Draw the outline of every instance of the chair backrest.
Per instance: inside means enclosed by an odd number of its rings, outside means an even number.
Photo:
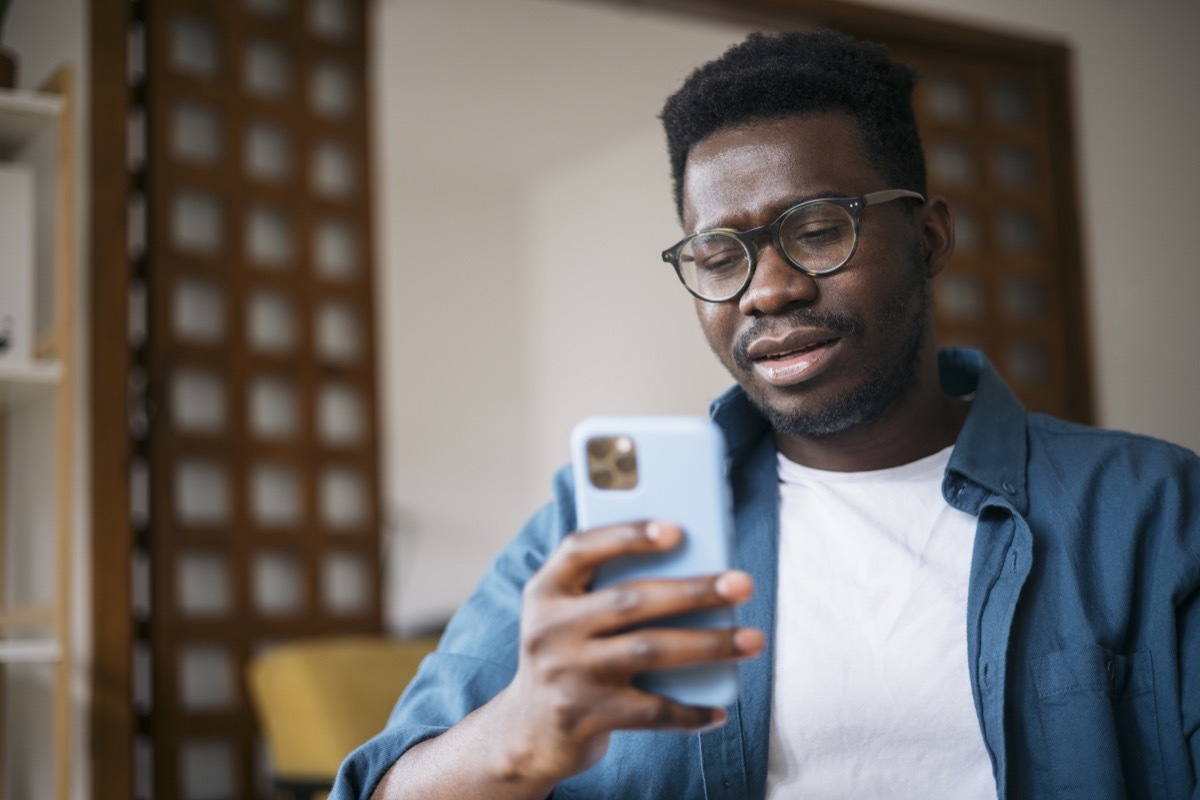
[[[382,729],[394,704],[415,673],[420,661],[436,646],[436,638],[401,640],[367,636],[346,636],[295,640],[275,645],[252,658],[247,667],[247,681],[250,695],[269,746],[276,778],[332,779],[345,756]]]

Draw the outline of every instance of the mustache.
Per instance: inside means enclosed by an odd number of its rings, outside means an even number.
[[[852,315],[802,308],[796,308],[781,316],[763,317],[755,318],[749,327],[738,336],[733,348],[734,363],[741,369],[747,370],[751,368],[752,362],[748,355],[748,348],[753,341],[764,336],[780,338],[789,330],[800,327],[821,329],[843,337],[860,334],[864,328],[862,322]]]

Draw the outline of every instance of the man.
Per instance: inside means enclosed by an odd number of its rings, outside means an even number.
[[[821,32],[752,37],[694,73],[663,110],[680,216],[688,236],[664,253],[692,294],[708,343],[739,384],[713,405],[726,436],[735,509],[737,570],[693,580],[648,582],[588,592],[596,567],[614,558],[676,547],[684,534],[668,521],[643,521],[574,533],[572,485],[566,472],[557,476],[554,498],[499,557],[396,708],[387,729],[348,759],[334,793],[338,798],[949,797],[1200,798],[1200,460],[1181,448],[1140,437],[1093,430],[1025,413],[979,353],[935,350],[930,286],[953,252],[953,221],[945,200],[926,197],[924,164],[911,107],[913,74],[876,46]],[[644,669],[742,658],[743,694],[730,709],[691,708],[633,689],[631,677]],[[739,605],[742,627],[712,631],[628,628],[682,611]]]

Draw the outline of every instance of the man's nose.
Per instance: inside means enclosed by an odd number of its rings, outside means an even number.
[[[817,296],[816,280],[793,266],[776,248],[772,240],[766,238],[758,242],[758,259],[750,282],[739,298],[739,308],[746,316],[757,316],[779,314],[795,303],[811,303]]]

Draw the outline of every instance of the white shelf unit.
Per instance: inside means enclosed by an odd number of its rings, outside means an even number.
[[[0,89],[0,159],[10,160],[36,136],[45,131],[47,127],[56,124],[66,108],[66,99],[61,96],[38,92]]]
[[[62,378],[61,364],[57,360],[41,359],[30,364],[17,367],[6,364],[0,364],[0,417],[17,412],[26,403],[39,401],[52,402],[54,393]]]
[[[73,70],[69,65],[59,68],[38,91],[0,90],[0,161],[30,163],[38,176],[39,194],[49,194],[37,213],[50,216],[45,225],[38,225],[36,269],[50,271],[39,283],[51,297],[33,301],[51,312],[38,319],[36,353],[29,362],[0,364],[0,800],[21,796],[67,799],[72,781],[73,715],[72,680],[75,664],[72,644],[73,484],[75,397],[74,351],[75,237],[75,120]]]
[[[56,662],[62,657],[63,648],[55,639],[33,639],[22,641],[7,641],[0,643],[0,659],[5,663],[51,663]]]

